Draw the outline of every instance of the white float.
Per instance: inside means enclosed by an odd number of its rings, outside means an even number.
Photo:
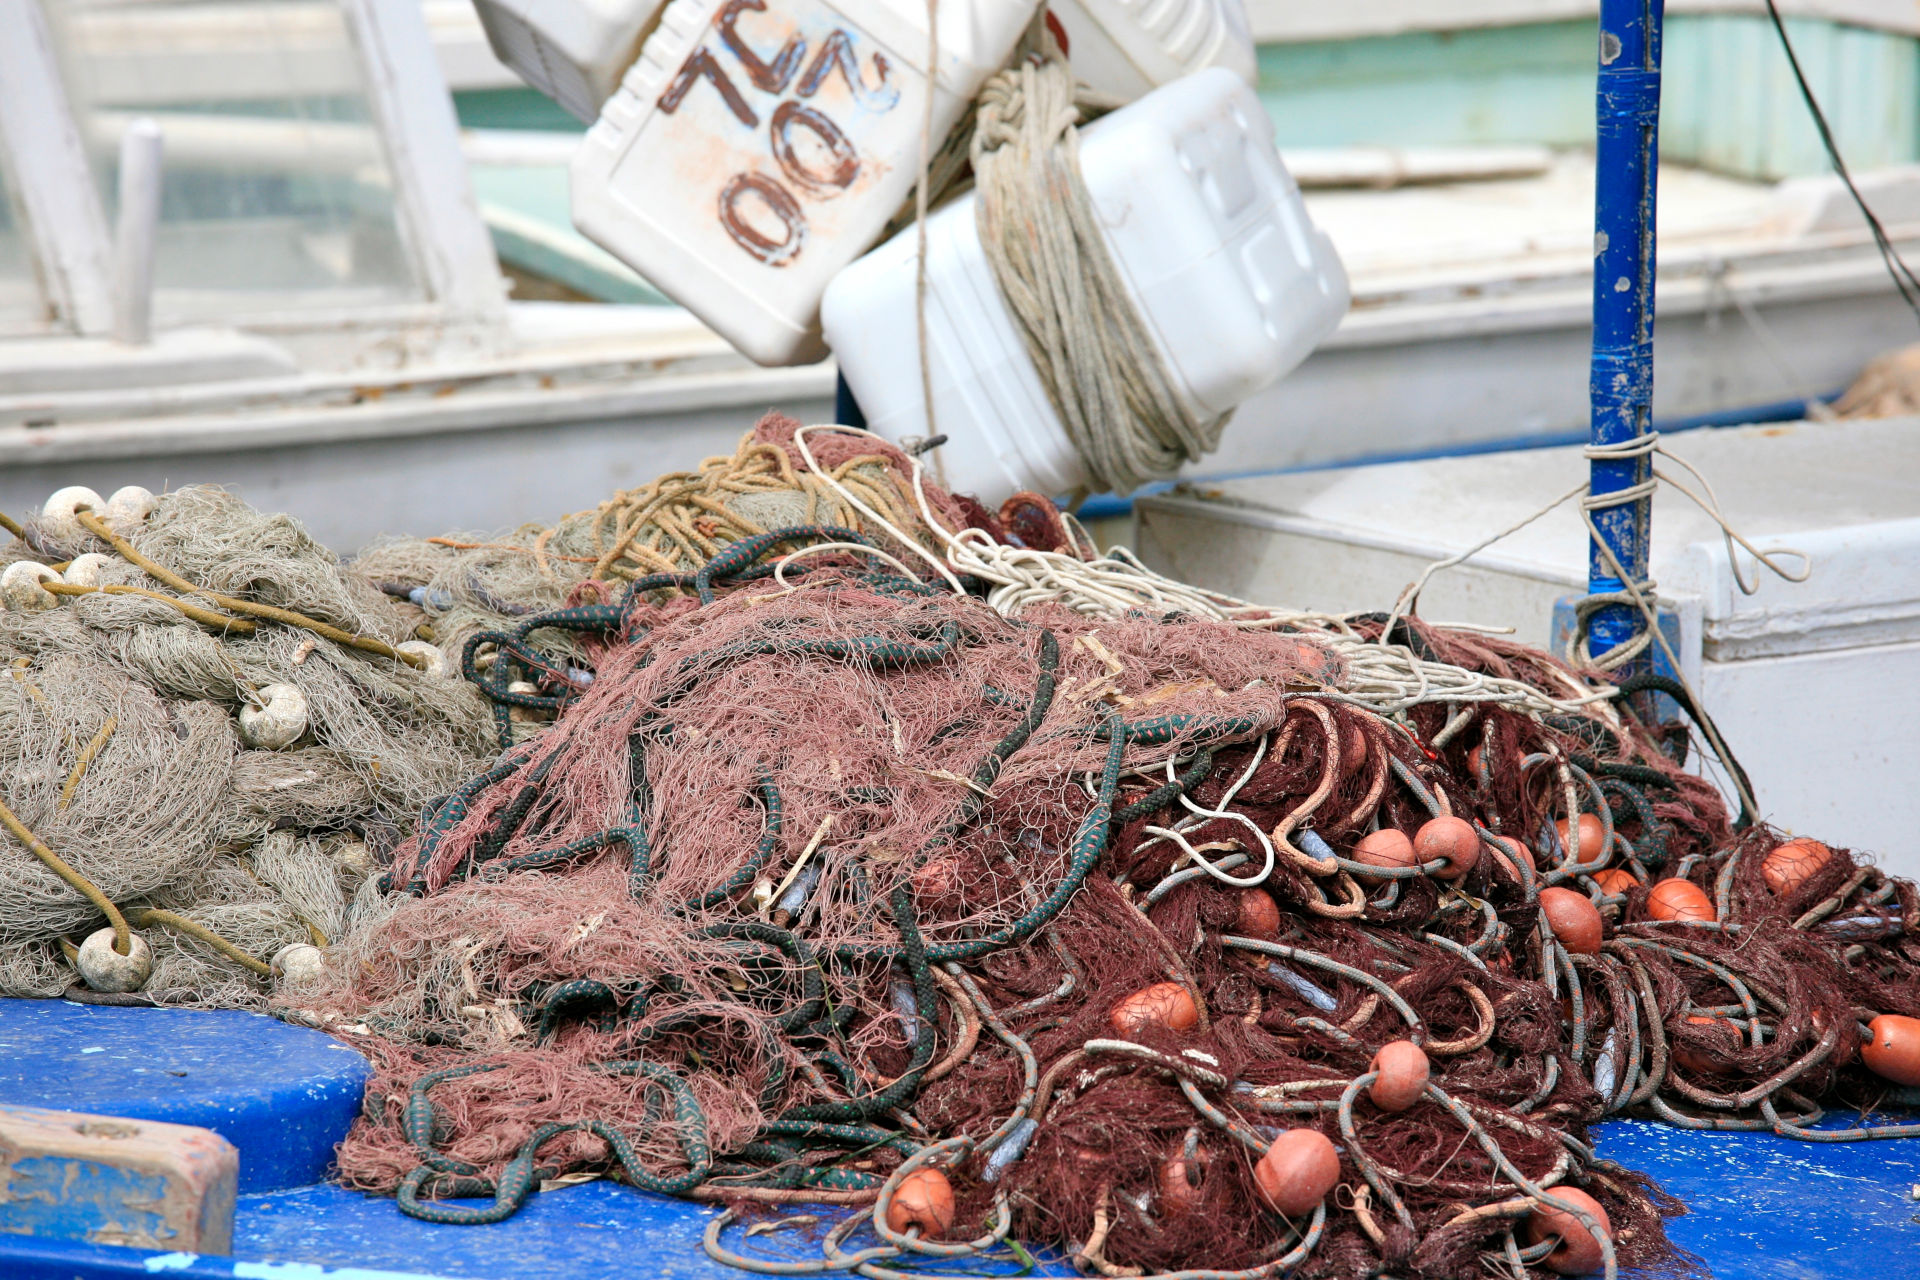
[[[1049,9],[1056,36],[1062,38],[1075,78],[1098,91],[1129,102],[1162,85],[1210,67],[1222,67],[1252,85],[1257,75],[1256,53],[1241,0],[1052,0]]]
[[[38,521],[43,530],[55,537],[64,540],[84,536],[86,532],[77,519],[76,512],[83,507],[98,513],[103,513],[105,502],[97,492],[84,486],[69,486],[53,491],[39,512]]]
[[[421,670],[427,677],[440,679],[453,678],[458,674],[441,648],[426,641],[410,640],[396,646],[396,652],[403,654],[410,654],[422,658],[426,664]]]
[[[293,746],[309,728],[309,714],[305,696],[297,686],[284,683],[271,683],[258,689],[257,701],[243,702],[237,714],[240,736],[245,744],[256,749],[279,750]]]
[[[1170,84],[1081,130],[1081,171],[1113,257],[1187,407],[1201,420],[1223,414],[1297,366],[1338,324],[1348,305],[1348,279],[1330,242],[1313,224],[1274,147],[1271,123],[1250,88],[1231,72],[1215,68]],[[941,457],[949,485],[995,503],[1017,489],[1065,495],[1086,483],[1087,473],[1049,399],[999,291],[976,232],[972,196],[941,209],[928,223],[928,343],[937,430],[955,442]],[[920,377],[915,307],[915,235],[910,229],[848,268],[831,284],[822,310],[825,332],[870,428],[896,441],[929,434]]]
[[[102,585],[119,561],[118,557],[96,552],[89,552],[76,557],[60,576],[67,583],[78,586],[96,587]]]
[[[26,612],[36,612],[56,607],[60,598],[44,588],[43,583],[64,581],[61,574],[49,566],[30,561],[16,561],[0,572],[0,600],[6,608]]]
[[[156,507],[157,499],[151,491],[141,486],[132,485],[119,488],[109,497],[101,517],[110,528],[124,536],[136,532]]]
[[[123,994],[139,991],[151,975],[153,966],[151,949],[138,932],[129,932],[129,951],[123,955],[114,949],[115,933],[114,928],[106,927],[91,933],[78,948],[74,964],[89,989],[102,993]]]
[[[933,95],[931,136],[938,147],[985,79],[1005,62],[1033,11],[1017,0],[984,0],[938,7],[939,68],[928,77],[928,5],[916,0],[675,0],[574,156],[571,177],[572,213],[577,227],[762,365],[787,365],[815,361],[826,353],[817,326],[820,299],[833,275],[872,245],[915,186],[928,93]]]

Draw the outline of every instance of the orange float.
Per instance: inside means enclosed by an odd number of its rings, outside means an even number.
[[[1870,1038],[1860,1049],[1861,1059],[1870,1070],[1895,1083],[1910,1087],[1920,1086],[1920,1019],[1902,1015],[1884,1014],[1874,1018],[1869,1025]]]
[[[1179,983],[1166,982],[1150,986],[1130,995],[1117,1004],[1110,1013],[1110,1023],[1116,1033],[1123,1037],[1136,1036],[1147,1030],[1182,1032],[1190,1030],[1198,1024],[1198,1008],[1191,993]]]
[[[1243,936],[1257,939],[1270,940],[1278,936],[1281,924],[1280,912],[1271,895],[1262,887],[1241,889],[1238,904],[1237,928]]]
[[[1595,883],[1606,895],[1624,895],[1641,883],[1631,873],[1621,868],[1608,868],[1600,871],[1593,876]]]
[[[1417,863],[1423,865],[1439,859],[1447,863],[1437,872],[1442,878],[1455,879],[1464,876],[1476,866],[1480,858],[1481,841],[1472,824],[1458,817],[1445,816],[1433,818],[1421,826],[1412,840]]]
[[[1413,843],[1403,832],[1390,828],[1383,828],[1366,836],[1354,844],[1350,853],[1351,860],[1372,866],[1394,868],[1417,866],[1420,862]],[[1384,877],[1370,877],[1376,881]],[[1370,878],[1359,872],[1363,879]]]
[[[1556,886],[1543,889],[1539,895],[1540,909],[1555,937],[1568,951],[1584,954],[1598,954],[1604,938],[1604,926],[1597,907],[1586,895],[1563,887]]]
[[[1409,1040],[1397,1040],[1384,1045],[1372,1058],[1369,1069],[1378,1076],[1369,1088],[1369,1097],[1377,1107],[1386,1112],[1402,1112],[1413,1106],[1423,1094],[1430,1076],[1430,1062],[1425,1051]]]
[[[1806,838],[1796,838],[1780,845],[1770,852],[1762,862],[1761,874],[1769,890],[1778,896],[1790,893],[1826,866],[1833,854],[1830,847],[1818,841]]]
[[[1339,1157],[1331,1141],[1317,1130],[1297,1129],[1281,1133],[1257,1162],[1254,1172],[1258,1190],[1269,1206],[1286,1216],[1295,1217],[1309,1213],[1322,1201],[1338,1180],[1340,1170]]]
[[[1647,912],[1652,919],[1660,921],[1713,921],[1718,918],[1713,904],[1704,891],[1690,881],[1675,878],[1658,881],[1650,890],[1647,901]]]
[[[1605,1254],[1598,1240],[1574,1214],[1551,1205],[1541,1204],[1529,1216],[1526,1228],[1527,1243],[1534,1244],[1556,1236],[1561,1242],[1544,1260],[1544,1265],[1562,1275],[1585,1275],[1601,1270]],[[1611,1222],[1603,1207],[1590,1195],[1576,1188],[1558,1186],[1547,1189],[1550,1198],[1579,1207],[1597,1220],[1603,1233],[1611,1240]]]
[[[919,1169],[907,1175],[896,1189],[887,1209],[887,1224],[893,1230],[902,1234],[917,1226],[923,1239],[940,1239],[951,1231],[955,1216],[955,1198],[951,1184],[943,1173],[935,1169]]]
[[[1587,866],[1603,860],[1605,829],[1598,816],[1584,813],[1579,816],[1577,826],[1577,861]],[[1554,829],[1563,850],[1575,848],[1574,842],[1570,840],[1568,824],[1565,819],[1555,822]]]

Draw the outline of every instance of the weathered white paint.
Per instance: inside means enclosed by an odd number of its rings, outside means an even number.
[[[259,337],[223,329],[194,328],[163,331],[143,346],[128,346],[107,338],[48,335],[29,343],[0,343],[0,398],[44,404],[59,394],[95,392],[110,388],[133,389],[201,382],[282,378],[298,375],[298,365],[283,347]]]
[[[458,125],[451,98],[436,61],[429,32],[418,5],[380,0],[341,0],[350,32],[363,61],[373,113],[388,154],[400,224],[429,296],[448,307],[455,317],[490,324],[501,316],[507,295],[459,146]]]
[[[140,117],[127,122],[120,143],[118,182],[119,206],[115,232],[113,294],[114,313],[113,336],[118,343],[143,346],[151,341],[152,301],[155,245],[160,213],[164,144],[160,126],[150,118]]]
[[[294,513],[323,542],[341,552],[357,549],[382,533],[436,534],[460,530],[486,532],[593,507],[620,489],[637,487],[668,471],[693,469],[704,457],[731,452],[762,412],[776,406],[808,421],[830,418],[831,395],[775,394],[716,380],[641,404],[608,395],[595,405],[548,396],[528,396],[505,412],[496,404],[426,422],[400,423],[377,407],[331,417],[334,424],[356,431],[298,443],[283,435],[263,444],[243,433],[161,431],[138,443],[118,438],[118,450],[35,463],[14,452],[0,467],[0,509],[17,516],[29,512],[65,483],[86,482],[97,488],[139,483],[156,491],[189,483],[221,483],[261,508]]]
[[[0,0],[0,135],[0,162],[6,165],[8,189],[25,217],[29,239],[40,265],[41,282],[58,323],[85,333],[105,333],[111,325],[110,277],[111,249],[105,218],[88,167],[87,154],[67,106],[56,54],[39,0]]]
[[[1684,432],[1667,442],[1713,481],[1730,519],[1764,549],[1795,545],[1814,556],[1814,576],[1802,585],[1766,579],[1751,597],[1735,590],[1724,544],[1712,521],[1670,488],[1656,495],[1652,523],[1652,574],[1681,612],[1682,665],[1753,776],[1767,815],[1784,826],[1878,852],[1905,875],[1920,870],[1911,833],[1920,822],[1920,792],[1899,783],[1890,762],[1911,753],[1920,709],[1920,529],[1920,419],[1801,424]],[[1428,563],[1467,549],[1582,481],[1587,466],[1575,447],[1237,480],[1144,500],[1136,507],[1139,546],[1150,565],[1247,598],[1339,612],[1387,608]],[[1419,605],[1422,617],[1514,627],[1523,641],[1545,644],[1554,597],[1584,590],[1586,541],[1576,513],[1563,507],[1432,581]]]

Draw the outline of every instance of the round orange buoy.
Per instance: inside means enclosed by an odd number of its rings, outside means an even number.
[[[1395,1113],[1405,1111],[1414,1105],[1422,1095],[1430,1077],[1430,1063],[1425,1051],[1409,1040],[1397,1040],[1384,1045],[1373,1057],[1369,1069],[1379,1077],[1369,1086],[1369,1097],[1380,1110]]]
[[[1584,954],[1596,954],[1600,951],[1604,936],[1604,926],[1597,907],[1586,895],[1563,887],[1556,886],[1541,890],[1539,897],[1540,909],[1555,937],[1568,951]]]
[[[1452,879],[1464,876],[1476,866],[1480,857],[1481,841],[1472,824],[1458,817],[1434,817],[1420,827],[1413,840],[1417,864],[1424,865],[1435,860],[1442,860],[1447,864],[1437,871],[1441,877]]]
[[[1711,901],[1704,891],[1690,881],[1675,878],[1658,881],[1650,890],[1647,901],[1647,910],[1650,917],[1660,921],[1712,921],[1717,919],[1717,914]]]
[[[1676,1045],[1671,1052],[1675,1061],[1699,1074],[1715,1075],[1722,1074],[1722,1069],[1703,1054],[1682,1048]],[[1732,1030],[1737,1045],[1740,1035],[1738,1027],[1727,1019],[1700,1015],[1689,1015],[1686,1019],[1687,1024],[1709,1026],[1722,1026]]]
[[[1516,878],[1522,878],[1519,866],[1523,861],[1528,871],[1537,870],[1537,865],[1531,849],[1524,843],[1511,837],[1497,836],[1493,838],[1497,847],[1494,853],[1495,860],[1508,868]]]
[[[1884,1014],[1874,1018],[1869,1025],[1870,1039],[1860,1049],[1861,1059],[1869,1069],[1886,1079],[1908,1087],[1920,1086],[1920,1019],[1902,1015]]]
[[[936,1169],[924,1168],[908,1174],[895,1190],[886,1214],[887,1224],[894,1232],[904,1233],[913,1227],[918,1227],[922,1238],[930,1240],[940,1239],[950,1232],[955,1218],[955,1199],[952,1187],[945,1174]]]
[[[1361,768],[1369,759],[1369,737],[1357,723],[1348,722],[1342,735],[1341,752],[1341,770],[1343,777],[1350,776]]]
[[[1350,854],[1351,860],[1372,866],[1395,868],[1419,865],[1418,857],[1412,842],[1404,833],[1392,828],[1383,828],[1364,837],[1353,846]],[[1364,879],[1381,879],[1381,877],[1367,877],[1362,873],[1357,873]]]
[[[1807,838],[1798,838],[1783,843],[1770,852],[1762,862],[1761,872],[1768,889],[1776,895],[1784,895],[1797,889],[1808,879],[1824,868],[1832,856],[1832,849],[1823,843]]]
[[[1137,1035],[1149,1029],[1164,1031],[1183,1032],[1191,1029],[1198,1023],[1198,1008],[1191,993],[1179,983],[1165,982],[1150,986],[1128,996],[1112,1009],[1109,1020],[1116,1033],[1124,1037]]]
[[[1258,1189],[1270,1207],[1290,1218],[1310,1213],[1319,1204],[1338,1181],[1340,1169],[1339,1159],[1332,1142],[1317,1130],[1297,1129],[1281,1133],[1257,1162],[1254,1173]]]
[[[1600,1243],[1579,1219],[1566,1210],[1542,1203],[1536,1206],[1529,1216],[1526,1229],[1528,1244],[1535,1244],[1555,1236],[1562,1242],[1543,1260],[1547,1267],[1563,1275],[1585,1275],[1600,1270],[1603,1265],[1604,1254]],[[1576,1188],[1556,1186],[1548,1189],[1549,1197],[1578,1207],[1596,1218],[1602,1231],[1611,1241],[1611,1222],[1603,1207],[1590,1195]]]
[[[1257,939],[1270,940],[1278,936],[1281,924],[1281,917],[1277,904],[1264,888],[1255,887],[1241,890],[1239,895],[1237,928],[1243,936]]]
[[[1206,1161],[1203,1154],[1190,1163],[1182,1155],[1176,1154],[1162,1163],[1159,1175],[1159,1197],[1163,1206],[1176,1213],[1185,1213],[1200,1209],[1205,1197],[1198,1182],[1205,1175]]]
[[[1631,873],[1622,868],[1609,868],[1598,872],[1592,877],[1597,885],[1606,895],[1624,895],[1641,883]]]
[[[1579,817],[1577,825],[1577,861],[1584,865],[1592,865],[1603,859],[1605,829],[1598,816],[1582,813]],[[1574,849],[1574,844],[1570,841],[1567,821],[1563,820],[1556,821],[1554,828],[1562,849]]]

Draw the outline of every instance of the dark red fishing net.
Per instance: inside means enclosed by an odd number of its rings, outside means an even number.
[[[1005,1217],[1004,1235],[1061,1246],[1104,1273],[1290,1266],[1300,1276],[1542,1274],[1525,1226],[1538,1194],[1580,1186],[1605,1208],[1619,1265],[1689,1272],[1660,1227],[1679,1208],[1638,1175],[1592,1158],[1586,1127],[1611,1112],[1766,1128],[1812,1123],[1823,1100],[1868,1107],[1888,1086],[1857,1063],[1861,1019],[1920,1007],[1909,940],[1916,893],[1835,850],[1804,883],[1776,893],[1761,870],[1781,837],[1755,825],[1736,831],[1715,788],[1679,766],[1621,704],[1563,716],[1435,703],[1386,718],[1346,698],[1342,662],[1312,635],[1171,616],[1097,620],[1042,606],[1008,620],[977,601],[847,569],[817,570],[794,589],[747,582],[706,607],[638,605],[625,635],[598,649],[594,682],[549,729],[425,820],[388,872],[397,896],[338,949],[328,985],[302,999],[302,1013],[348,1035],[376,1061],[368,1109],[339,1155],[349,1185],[421,1196],[517,1187],[516,1157],[544,1180],[580,1172],[636,1177],[606,1133],[540,1128],[602,1121],[629,1143],[641,1177],[724,1200],[872,1194],[910,1151],[950,1138],[960,1240]],[[1486,838],[1465,875],[1379,879],[1336,859],[1379,827],[1411,833],[1447,813],[1474,820]],[[1254,1173],[1266,1143],[1300,1127],[1321,1130],[1340,1150],[1320,1227],[1271,1210]],[[1424,656],[1572,698],[1592,686],[1540,652],[1414,623],[1400,637]],[[1356,1082],[1383,1044],[1421,1041],[1435,1086],[1405,1111],[1383,1111]],[[1540,891],[1550,883],[1584,894],[1607,916],[1609,941],[1594,954],[1569,953],[1541,923]],[[1650,882],[1686,878],[1715,902],[1716,927],[1648,920]],[[1185,989],[1196,1020],[1115,1026],[1115,1009],[1157,983]],[[1605,827],[1601,859],[1562,848],[1551,826],[1583,812]],[[1024,507],[991,518],[1026,539],[1071,538]],[[1602,862],[1632,877],[1623,893],[1595,884]],[[1025,1116],[1023,1152],[1001,1140]]]

